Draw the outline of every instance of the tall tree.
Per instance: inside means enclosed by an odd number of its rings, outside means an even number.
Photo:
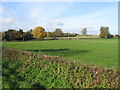
[[[84,27],[81,31],[82,36],[83,35],[87,35],[87,29],[85,28]]]
[[[8,29],[10,30],[6,31],[6,40],[10,41],[11,40],[15,40],[16,36],[15,38],[16,32],[14,29]]]
[[[31,32],[29,30],[28,32],[24,32],[23,36],[24,38],[24,40],[29,40],[33,39],[33,36]]]
[[[52,32],[53,36],[58,37],[63,36],[63,33],[61,29],[60,28],[56,28],[54,32],[53,33]]]
[[[23,33],[24,33],[22,29],[19,29],[19,32],[22,40],[24,41],[24,37]]]
[[[45,29],[42,27],[39,26],[35,28],[32,32],[33,35],[37,38],[41,40],[43,40],[46,35]]]
[[[109,31],[109,27],[107,27],[101,26],[100,30],[100,34],[99,37],[104,38],[109,38],[110,34]]]

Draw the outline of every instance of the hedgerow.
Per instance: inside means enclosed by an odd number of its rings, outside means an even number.
[[[95,66],[89,66],[82,63],[79,62],[81,61],[68,61],[61,57],[44,55],[37,53],[26,51],[19,50],[11,48],[3,48],[3,67],[2,65],[3,71],[3,77],[2,75],[3,81],[3,88],[118,88],[118,78],[119,80],[118,70],[116,70],[108,68],[103,68]]]

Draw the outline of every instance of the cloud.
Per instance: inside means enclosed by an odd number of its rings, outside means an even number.
[[[0,23],[1,31],[5,31],[9,29],[13,29],[11,28],[15,27],[14,20],[10,18],[5,18],[7,19],[2,19],[2,21]]]
[[[57,23],[57,26],[63,26],[65,24],[63,23]]]
[[[65,4],[64,3],[61,7],[61,3],[49,3],[51,2],[47,3],[49,2],[45,3],[43,2],[37,3],[25,2],[23,3],[19,3],[17,7],[15,8],[10,8],[3,6],[4,10],[2,14],[4,15],[3,18],[4,20],[1,22],[3,23],[7,22],[6,23],[11,21],[13,19],[7,19],[9,18],[13,18],[14,20],[14,22],[12,22],[12,26],[9,22],[10,25],[8,25],[6,26],[4,23],[3,27],[4,27],[7,27],[2,30],[5,30],[8,26],[13,27],[11,28],[16,28],[16,25],[18,25],[17,28],[20,27],[18,28],[22,28],[26,31],[30,28],[35,28],[37,26],[42,26],[46,28],[49,28],[47,27],[48,22],[51,22],[51,20],[54,20],[52,19],[58,16],[70,7],[71,3]],[[56,24],[57,26],[61,26],[64,24],[60,22],[57,23],[53,22],[52,23],[54,27],[55,25],[53,24]],[[13,4],[12,2],[10,6],[12,7],[12,3],[14,7],[15,7],[14,4],[15,6],[14,2]]]
[[[12,19],[8,18],[9,19],[4,19],[2,22],[2,24],[7,24],[12,22]]]
[[[86,28],[84,27],[88,28],[89,35],[90,34],[99,34],[99,30],[101,26],[108,26],[110,28],[110,32],[116,34],[117,34],[118,29],[116,28],[118,28],[118,24],[116,23],[118,23],[117,19],[118,21],[117,16],[117,10],[118,9],[113,9],[113,7],[108,7],[108,8],[100,10],[101,11],[95,11],[97,12],[87,14],[85,15],[81,15],[71,16],[60,18],[58,19],[62,22],[64,22],[64,26],[62,27],[65,32],[67,32],[71,31],[81,33],[79,32],[82,28]],[[111,11],[112,9],[114,10],[112,11]]]
[[[59,15],[63,12],[70,7],[71,3],[60,5],[63,3],[46,3],[43,2],[39,3],[24,3],[23,7],[21,7],[27,10],[26,14],[27,16],[26,17],[30,19],[36,19],[40,21],[45,21],[55,17]]]
[[[64,13],[69,11],[73,3],[66,3],[60,2],[62,3],[41,2],[37,3],[33,2],[26,2],[22,3],[19,3],[17,7],[13,9],[6,7],[4,7],[4,9],[2,13],[4,15],[3,19],[5,19],[1,22],[8,23],[2,27],[6,27],[2,30],[5,30],[9,28],[13,28],[18,29],[20,28],[26,31],[30,29],[34,29],[37,26],[43,26],[46,30],[47,31],[52,31],[56,29],[54,28],[60,27],[65,32],[75,32],[80,33],[80,30],[85,27],[88,29],[90,35],[91,34],[98,34],[100,26],[109,26],[110,28],[110,32],[112,33],[116,33],[117,31],[117,9],[114,7],[108,7],[104,9],[102,9],[98,11],[80,15],[72,15],[64,17]],[[62,16],[62,17],[59,16],[63,15]]]

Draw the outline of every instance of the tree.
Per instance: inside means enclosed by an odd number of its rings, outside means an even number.
[[[59,37],[63,36],[63,33],[61,29],[59,28],[58,28],[51,34],[55,37]]]
[[[18,31],[14,31],[13,33],[12,31],[14,38],[13,40],[22,40],[22,34]]]
[[[24,42],[24,38],[23,33],[24,33],[22,29],[19,29],[20,36],[21,40],[23,40]]]
[[[29,32],[24,32],[23,34],[24,40],[29,40],[33,39],[33,37],[32,33],[28,31]]]
[[[32,32],[32,34],[36,37],[41,40],[43,40],[46,35],[45,29],[42,27],[39,26],[35,28]]]
[[[33,36],[31,32],[30,31],[26,32],[22,32],[24,31],[21,29],[18,30],[20,31],[17,31],[13,29],[9,29],[8,31],[3,32],[2,37],[2,41],[6,41],[17,40],[28,40],[32,39]]]
[[[3,32],[2,35],[2,41],[4,41],[8,40],[7,36],[7,32]]]
[[[46,36],[48,37],[52,37],[52,33],[50,32],[46,32]]]
[[[110,38],[112,36],[109,32],[109,27],[100,26],[102,27],[100,29],[100,33],[99,37],[104,38]]]
[[[83,35],[87,35],[87,29],[85,28],[84,27],[81,31],[82,36]]]
[[[5,40],[10,41],[11,40],[15,40],[16,31],[14,29],[10,29],[7,31],[6,30],[2,36],[4,41]]]
[[[9,29],[9,30],[4,32],[2,36],[2,40],[7,40],[8,41],[15,40],[19,40],[21,38],[20,35],[19,31],[17,31],[13,29]]]
[[[31,34],[33,30],[31,29],[27,32],[31,32]]]

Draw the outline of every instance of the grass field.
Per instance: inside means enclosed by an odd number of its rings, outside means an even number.
[[[18,42],[3,42],[3,46],[14,48],[16,48],[22,50],[26,50],[31,51],[44,53],[49,55],[53,55],[62,57],[62,56],[70,60],[79,60],[84,63],[91,65],[97,65],[102,67],[111,68],[116,68],[118,65],[118,39],[82,39],[80,40],[52,40],[40,41],[36,41]]]
[[[74,37],[56,37],[56,39],[61,40],[74,39],[93,39],[100,38],[99,35],[78,35]],[[54,37],[46,37],[43,39],[54,39]]]

